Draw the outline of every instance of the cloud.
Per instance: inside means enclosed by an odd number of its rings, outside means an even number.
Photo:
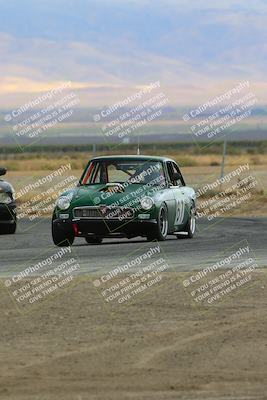
[[[185,0],[115,0],[94,0],[87,2],[80,0],[49,0],[37,2],[26,0],[22,3],[11,1],[3,3],[0,18],[0,26],[3,31],[0,35],[0,83],[2,91],[1,104],[21,102],[23,98],[45,90],[64,81],[72,81],[79,92],[85,104],[102,104],[118,100],[124,95],[133,91],[139,86],[159,79],[174,103],[187,103],[198,102],[201,95],[208,93],[214,93],[222,87],[228,87],[244,79],[264,83],[266,79],[266,52],[267,28],[265,23],[267,7],[264,1],[258,0],[246,3],[242,0],[193,0],[189,2]]]

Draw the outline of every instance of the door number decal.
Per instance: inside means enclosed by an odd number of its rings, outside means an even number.
[[[185,202],[181,200],[176,200],[176,210],[175,225],[179,225],[182,224],[184,217],[185,206]]]

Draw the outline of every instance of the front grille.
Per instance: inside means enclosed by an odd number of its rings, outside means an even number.
[[[85,219],[95,219],[116,220],[120,220],[131,219],[134,217],[134,213],[133,209],[124,207],[114,207],[103,206],[101,207],[78,207],[73,210],[73,214],[74,218]]]

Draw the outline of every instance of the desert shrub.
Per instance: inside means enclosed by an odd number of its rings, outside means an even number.
[[[212,166],[220,166],[220,163],[217,161],[211,161],[209,165]]]
[[[252,156],[250,159],[250,163],[254,165],[259,165],[261,164],[261,160],[259,156],[255,155],[256,156]]]

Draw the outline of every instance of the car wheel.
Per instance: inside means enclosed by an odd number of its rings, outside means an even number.
[[[156,228],[155,231],[150,233],[147,237],[148,241],[154,240],[163,241],[166,239],[168,232],[168,214],[166,205],[162,205],[160,208],[158,215]]]
[[[15,234],[17,226],[17,223],[16,222],[10,225],[1,226],[0,229],[1,234]]]
[[[86,237],[85,239],[88,244],[101,244],[103,240],[101,237]]]
[[[54,244],[59,247],[67,247],[72,245],[74,241],[75,238],[74,233],[70,232],[66,232],[56,225],[52,223],[52,236]]]
[[[188,233],[187,238],[193,238],[194,234],[195,234],[196,226],[196,212],[195,207],[191,207],[188,220],[187,223],[185,231]]]

